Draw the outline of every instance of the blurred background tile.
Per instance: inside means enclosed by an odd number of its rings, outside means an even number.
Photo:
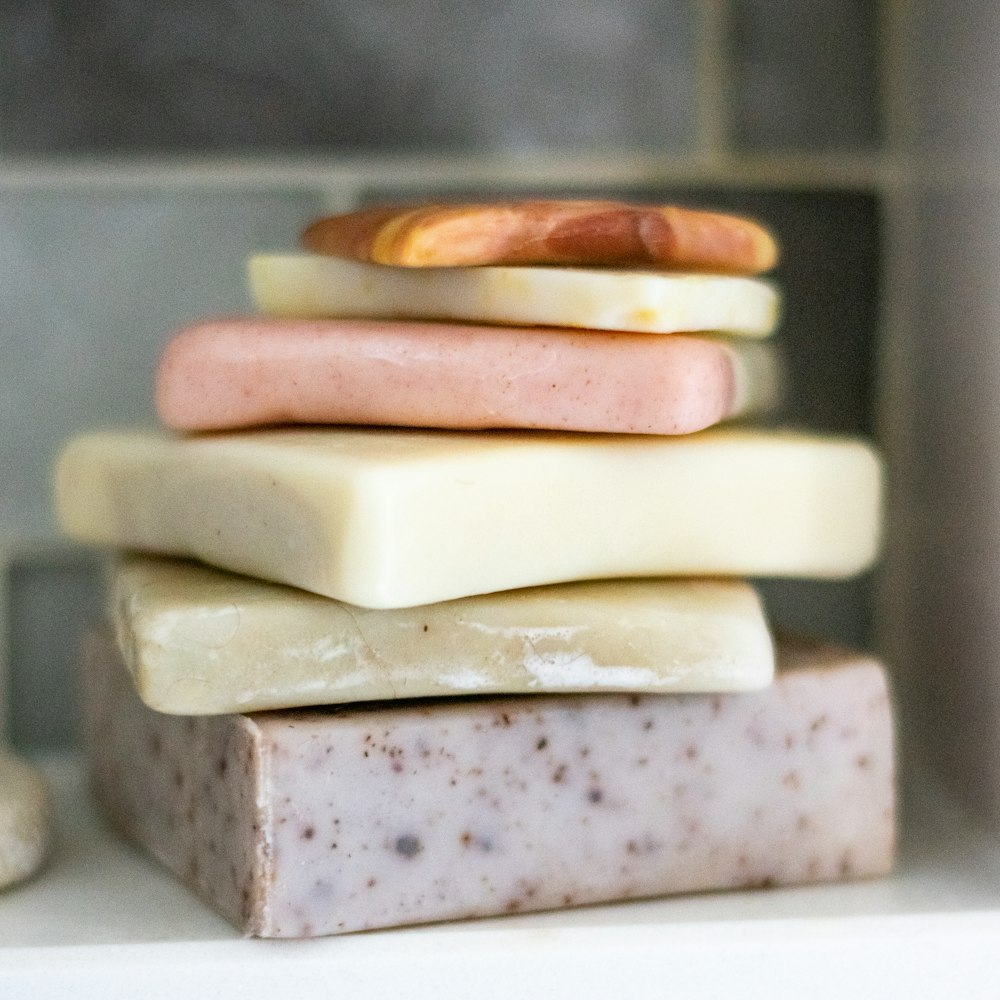
[[[152,374],[159,351],[175,328],[206,315],[246,310],[250,305],[244,285],[245,257],[260,248],[291,248],[301,225],[322,210],[320,196],[294,192],[186,190],[113,191],[80,189],[64,191],[0,191],[0,270],[4,284],[0,302],[0,328],[3,332],[3,362],[0,366],[0,461],[0,534],[47,538],[55,531],[48,500],[51,465],[60,443],[79,427],[128,422],[148,422],[152,416]]]
[[[809,152],[862,152],[877,149],[881,135],[879,107],[879,4],[867,0],[731,0],[727,43],[730,63],[729,113],[734,147],[747,152],[790,150]]]
[[[964,4],[960,7],[942,3],[918,2],[912,4],[913,65],[920,69],[913,74],[910,110],[914,123],[915,152],[959,160],[964,165],[982,159],[994,169],[1000,154],[1000,118],[996,85],[1000,78],[1000,6],[994,2]]]
[[[505,150],[516,153],[545,148],[654,148],[687,152],[696,134],[697,3],[688,0],[494,0],[488,4],[446,0],[415,4],[400,0],[311,0],[290,5],[272,0],[135,3],[117,0],[70,4],[50,2],[0,4],[0,146],[6,153],[65,153],[123,151],[272,151]]]

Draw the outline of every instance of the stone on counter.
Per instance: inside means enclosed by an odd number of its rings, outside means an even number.
[[[671,336],[380,320],[295,320],[254,317],[205,321],[180,332],[165,349],[157,373],[157,411],[167,426],[183,430],[220,430],[279,424],[375,424],[466,429],[506,427],[625,433],[680,434],[698,431],[729,417],[773,408],[778,395],[777,362],[771,344],[715,337]]]
[[[70,441],[56,467],[56,507],[65,532],[79,541],[193,557],[206,563],[368,607],[403,607],[534,585],[598,578],[687,575],[844,577],[870,566],[878,550],[880,520],[880,463],[873,450],[859,439],[731,428],[675,437],[327,428],[278,430],[181,438],[152,430],[87,434]]]
[[[868,657],[812,644],[779,645],[779,672],[772,688],[754,693],[702,695],[542,695],[222,716],[182,717],[153,713],[137,697],[111,637],[94,637],[85,664],[85,702],[93,785],[111,820],[247,935],[299,937],[697,891],[765,887],[879,876],[892,867],[895,836],[893,737],[890,705],[882,668]]]
[[[515,325],[536,325],[663,334],[714,331],[764,338],[777,327],[780,300],[777,290],[766,280],[735,276],[542,267],[398,268],[341,260],[316,254],[255,255],[249,262],[249,286],[259,310],[274,315],[305,318],[437,319]]]
[[[772,235],[762,225],[737,216],[670,205],[632,204],[615,201],[567,200],[526,200],[485,204],[381,205],[319,220],[302,233],[302,243],[307,250],[373,263],[415,267],[497,265],[598,265],[624,267],[649,266],[685,270],[707,270],[734,273],[759,273],[776,265],[778,248]]]
[[[661,579],[579,583],[513,591],[400,610],[367,610],[304,592],[183,562],[134,556],[120,562],[111,581],[110,616],[123,656],[142,699],[156,711],[193,715],[248,711],[298,706],[464,694],[500,694],[551,691],[729,691],[763,688],[773,677],[773,648],[761,601],[751,586],[742,581]]]
[[[49,854],[53,840],[54,815],[52,802],[46,781],[37,769],[11,751],[0,749],[0,890],[25,880],[39,869]]]

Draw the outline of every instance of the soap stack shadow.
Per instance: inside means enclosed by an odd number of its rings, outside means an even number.
[[[880,495],[878,460],[865,441],[753,427],[752,418],[777,404],[777,366],[767,339],[777,323],[778,291],[756,274],[773,265],[776,250],[767,231],[747,220],[687,210],[603,203],[532,203],[370,210],[318,222],[303,234],[308,253],[255,258],[250,278],[262,316],[199,323],[170,342],[158,371],[157,408],[171,431],[86,434],[67,445],[56,473],[61,523],[74,538],[126,549],[112,576],[109,628],[91,638],[85,658],[85,698],[94,787],[112,819],[247,934],[305,936],[674,893],[872,876],[889,871],[894,841],[892,722],[883,669],[869,657],[808,640],[774,639],[749,577],[843,578],[868,568],[877,554]]]

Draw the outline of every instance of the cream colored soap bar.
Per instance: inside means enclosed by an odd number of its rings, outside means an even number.
[[[543,695],[514,698],[466,698],[359,708],[186,718],[152,712],[137,698],[110,639],[93,643],[85,670],[85,711],[93,785],[111,820],[247,935],[301,937],[677,893],[863,878],[887,873],[894,862],[895,810],[892,716],[884,672],[870,657],[810,644],[779,645],[776,683],[759,693],[686,695]]]
[[[54,837],[54,811],[48,786],[43,776],[35,767],[12,752],[0,748],[0,890],[26,879],[35,873],[45,861],[51,850]]]
[[[407,609],[367,610],[296,590],[179,561],[134,557],[118,565],[112,581],[111,613],[119,645],[142,699],[155,710],[178,714],[209,714],[335,703],[447,695],[567,691],[703,692],[754,689],[766,686],[773,676],[773,648],[760,600],[752,588],[742,581],[657,579],[584,582],[512,591]]]
[[[445,319],[501,324],[557,326],[650,333],[717,331],[760,337],[772,333],[778,321],[779,294],[766,280],[737,276],[535,267],[399,268],[348,261],[318,254],[260,255],[249,260],[250,287],[259,309],[274,315],[302,317]]]
[[[85,435],[69,443],[58,464],[55,489],[59,519],[69,535],[81,541],[191,556],[207,563],[369,607],[402,607],[533,585],[594,578],[682,575],[843,577],[868,567],[877,553],[880,512],[880,467],[873,450],[855,439],[733,429],[672,438],[516,432],[443,432],[355,428],[290,430],[188,438],[143,431]]]

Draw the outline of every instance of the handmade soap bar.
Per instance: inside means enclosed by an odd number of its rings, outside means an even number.
[[[117,566],[111,590],[111,615],[119,645],[142,699],[154,709],[177,714],[223,713],[320,704],[475,693],[486,694],[544,691],[730,691],[766,687],[773,675],[773,648],[760,600],[751,586],[738,580],[626,580],[555,585],[397,610],[366,610],[326,598],[180,561],[133,557]]]
[[[535,264],[644,266],[754,274],[773,267],[777,259],[777,248],[771,233],[752,221],[735,216],[666,205],[638,205],[613,201],[559,200],[532,200],[489,204],[434,204],[419,206],[379,206],[319,220],[303,231],[302,242],[308,250],[382,264],[422,267],[503,264]]]
[[[182,717],[153,713],[137,698],[110,638],[92,642],[86,666],[85,701],[94,787],[110,818],[246,934],[279,937],[307,936],[694,891],[755,887],[876,876],[891,869],[894,847],[893,735],[885,678],[878,664],[861,656],[811,645],[779,648],[780,671],[773,686],[762,692],[723,695],[544,695],[230,716]]]
[[[47,785],[42,775],[36,768],[11,752],[0,749],[0,889],[21,881],[35,873],[48,856],[53,841],[53,809]]]
[[[377,320],[287,320],[253,317],[202,322],[181,332],[168,346],[159,364],[156,393],[158,414],[167,425],[182,430],[216,430],[285,423],[387,424],[468,429],[508,427],[631,433],[678,434],[700,430],[728,417],[773,406],[778,392],[777,364],[770,344],[709,337],[651,335]]]
[[[56,469],[56,502],[62,527],[77,540],[188,556],[248,575],[290,584],[366,607],[401,607],[526,586],[580,579],[635,576],[702,575],[839,577],[867,568],[877,552],[880,511],[880,469],[871,448],[856,439],[731,429],[674,437],[556,434],[536,432],[458,432],[355,428],[283,430],[185,438],[143,431],[83,435],[68,444]]]
[[[260,255],[249,260],[249,283],[259,309],[270,314],[299,317],[446,319],[518,325],[542,325],[653,333],[716,331],[761,337],[772,333],[778,321],[779,293],[766,281],[748,277],[564,268],[498,267],[413,269],[380,266],[316,255]]]

